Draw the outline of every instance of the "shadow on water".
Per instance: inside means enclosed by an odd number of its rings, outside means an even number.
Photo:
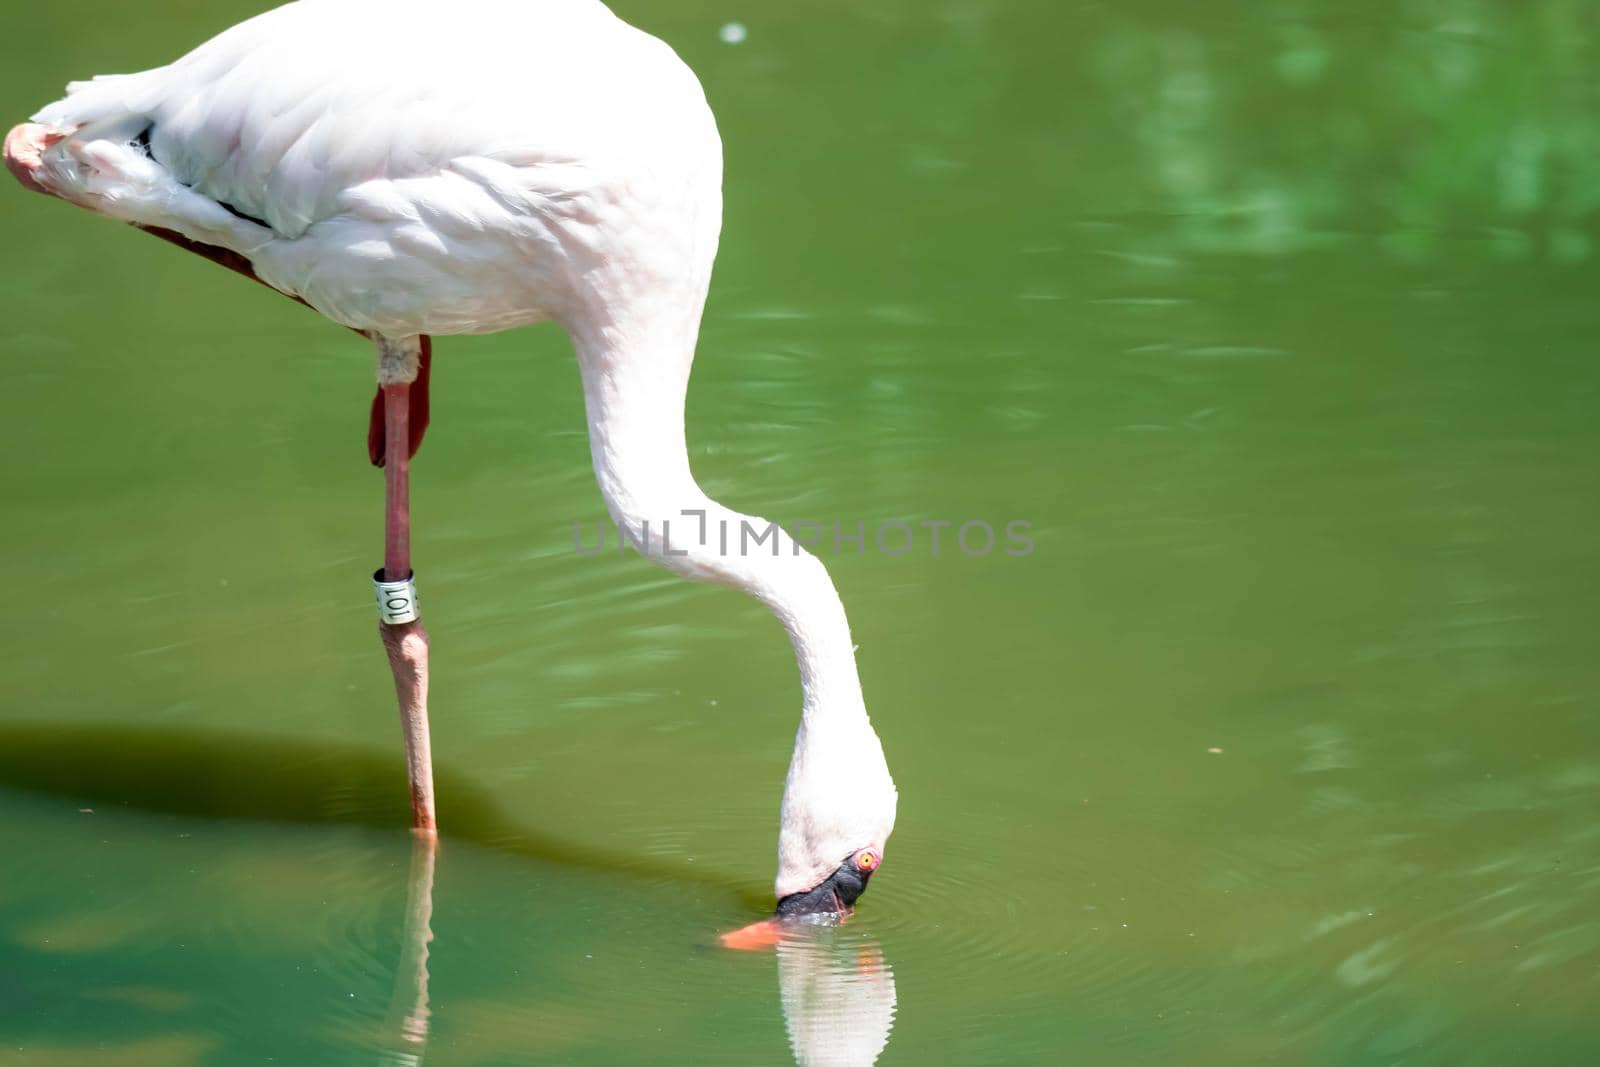
[[[228,820],[402,828],[408,817],[401,764],[352,745],[298,743],[247,735],[150,727],[11,725],[0,727],[0,787],[46,794],[88,806],[121,805],[149,811]],[[894,1024],[897,997],[893,972],[878,942],[843,928],[795,926],[774,946],[777,984],[792,1053],[798,1064],[873,1064],[883,1052]],[[532,834],[510,822],[482,789],[446,771],[439,778],[441,794],[450,798],[450,837],[545,863],[660,882],[690,882],[733,895],[753,907],[765,907],[763,895],[731,880],[652,861],[609,854]],[[438,849],[432,839],[415,839],[406,880],[406,903],[389,1001],[375,1050],[384,1064],[418,1065],[425,1059],[432,1019],[429,972]],[[32,961],[14,945],[23,974],[62,967],[63,959],[49,954]],[[126,1013],[119,1024],[106,1020],[122,1040],[142,1031]],[[7,1000],[26,1009],[29,992],[18,986]],[[80,986],[89,992],[103,984],[86,971]],[[96,972],[104,961],[91,955],[83,965]],[[24,1041],[32,1031],[25,1025],[12,1036]],[[0,973],[0,996],[9,992],[5,975]],[[140,1018],[148,1026],[159,1014]]]
[[[404,763],[361,747],[336,743],[309,743],[244,734],[157,727],[0,724],[0,786],[64,797],[86,806],[118,806],[218,820],[244,820],[402,829],[409,824]],[[546,864],[661,883],[692,884],[736,898],[734,906],[758,912],[772,905],[768,891],[714,871],[588,847],[540,834],[510,820],[482,787],[461,774],[436,766],[444,839],[463,841]]]

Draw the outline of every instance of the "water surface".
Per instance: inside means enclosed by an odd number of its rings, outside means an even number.
[[[1594,657],[1596,566],[1600,130],[1595,8],[1575,0],[1310,3],[801,2],[769,7],[639,1],[618,9],[676,46],[702,75],[728,145],[727,224],[689,406],[695,466],[706,489],[744,510],[790,520],[1031,523],[1032,555],[972,557],[953,547],[828,555],[854,624],[869,702],[903,794],[888,861],[854,921],[748,957],[715,950],[713,935],[765,908],[779,795],[799,699],[780,628],[735,592],[689,585],[634,558],[577,556],[571,526],[599,518],[570,348],[552,328],[440,342],[433,429],[415,470],[416,554],[435,642],[434,731],[445,839],[430,867],[404,831],[403,761],[365,585],[379,551],[381,486],[362,455],[371,357],[341,329],[159,243],[13,189],[0,193],[0,447],[8,609],[0,619],[0,1050],[24,1064],[825,1062],[990,1063],[1582,1064],[1599,1059],[1600,673]],[[7,16],[0,96],[18,119],[74,76],[153,65],[257,8],[239,0],[125,12],[71,0]]]

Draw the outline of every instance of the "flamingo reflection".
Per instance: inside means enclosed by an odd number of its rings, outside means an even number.
[[[775,946],[781,999],[792,1053],[801,1067],[865,1067],[874,1063],[886,1047],[895,1019],[896,990],[893,972],[877,941],[848,933],[840,927],[794,924],[785,930]]]
[[[407,885],[407,900],[400,956],[384,1029],[385,1040],[390,1044],[380,1062],[397,1067],[420,1067],[426,1048],[430,1020],[428,958],[432,939],[431,922],[438,839],[432,834],[416,834],[414,839]]]

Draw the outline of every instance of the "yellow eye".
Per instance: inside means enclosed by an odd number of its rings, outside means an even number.
[[[870,872],[876,869],[880,862],[879,856],[872,849],[864,849],[856,855],[856,865],[861,872]]]

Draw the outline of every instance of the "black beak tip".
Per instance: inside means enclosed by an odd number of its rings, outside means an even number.
[[[861,871],[852,861],[848,860],[812,890],[788,895],[778,901],[775,915],[780,919],[797,919],[812,916],[833,916],[847,914],[865,890],[872,874],[871,870]]]

